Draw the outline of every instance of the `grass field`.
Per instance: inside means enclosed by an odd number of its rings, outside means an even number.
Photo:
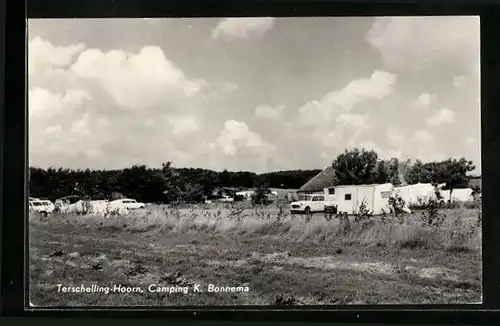
[[[214,305],[299,305],[479,303],[482,297],[481,242],[480,227],[476,223],[479,211],[476,207],[439,211],[445,220],[441,227],[422,226],[420,212],[389,221],[375,220],[357,223],[325,218],[324,214],[314,214],[310,220],[273,208],[251,209],[210,209],[202,208],[180,209],[153,206],[126,216],[105,218],[98,216],[54,215],[44,219],[39,216],[30,216],[29,231],[30,250],[29,283],[30,302],[36,306],[117,306],[128,305],[151,306]],[[63,287],[82,287],[94,287],[91,292],[70,292],[77,290]],[[117,291],[118,286],[133,291],[128,293]]]

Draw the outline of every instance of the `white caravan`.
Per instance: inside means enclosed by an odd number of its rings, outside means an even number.
[[[357,214],[361,206],[364,204],[367,211],[375,215],[390,211],[389,200],[394,185],[388,183],[384,184],[360,185],[348,185],[336,186],[332,188],[325,188],[323,192],[332,194],[336,203],[338,213]]]

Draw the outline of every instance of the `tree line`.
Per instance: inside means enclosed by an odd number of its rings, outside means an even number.
[[[233,172],[225,170],[220,172],[211,170],[196,168],[174,168],[170,162],[162,164],[161,168],[151,168],[144,165],[135,165],[129,168],[118,170],[76,170],[61,168],[52,168],[44,169],[30,166],[29,173],[29,192],[31,197],[42,197],[51,200],[71,195],[86,196],[93,199],[110,199],[116,194],[146,202],[158,203],[183,202],[200,202],[207,198],[217,198],[224,194],[233,195],[237,190],[252,188],[274,188],[297,189],[322,170],[299,170],[283,171],[260,174],[245,171]]]
[[[174,168],[170,162],[165,162],[158,168],[151,168],[144,165],[138,165],[119,170],[74,170],[62,168],[51,168],[45,169],[34,167],[29,168],[29,192],[31,197],[40,197],[52,200],[71,195],[77,195],[94,199],[111,199],[118,194],[145,202],[158,203],[187,202],[200,202],[207,198],[216,198],[223,194],[232,195],[239,190],[249,188],[257,188],[260,193],[269,188],[298,189],[322,170],[298,170],[282,171],[259,174],[245,171],[233,172],[225,170],[221,172],[196,168]],[[418,160],[413,163],[409,161],[400,162],[396,159],[382,161],[374,151],[355,149],[339,154],[331,164],[335,172],[333,184],[363,184],[391,182],[396,185],[403,183],[411,184],[418,183],[445,183],[449,189],[467,187],[469,178],[468,173],[475,168],[471,161],[451,159],[440,162],[423,163]]]
[[[401,161],[396,158],[385,160],[380,159],[375,151],[362,149],[356,149],[352,150],[347,150],[339,155],[333,162],[332,166],[335,172],[335,184],[342,185],[351,185],[385,183],[389,182],[394,185],[424,183],[440,184],[444,184],[443,189],[447,189],[451,190],[459,188],[465,188],[469,186],[469,180],[474,177],[470,174],[476,168],[473,162],[464,158],[456,159],[451,158],[441,161],[424,163],[417,159],[413,164],[410,160]],[[477,192],[481,189],[475,189]]]

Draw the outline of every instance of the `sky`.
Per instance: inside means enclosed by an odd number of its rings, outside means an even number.
[[[374,149],[381,157],[429,161],[463,157],[472,160],[480,173],[480,56],[479,17],[435,16],[429,17],[216,18],[136,19],[38,19],[28,21],[28,74],[29,166],[92,169],[118,169],[140,164],[156,167],[170,160],[175,167],[192,167],[219,170],[263,172],[300,169],[321,169],[330,164],[340,152],[353,148]]]

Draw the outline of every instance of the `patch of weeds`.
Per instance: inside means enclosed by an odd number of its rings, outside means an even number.
[[[410,240],[402,240],[397,242],[398,247],[402,249],[427,249],[429,246],[427,242],[421,239],[412,239]]]
[[[135,276],[140,274],[144,274],[149,271],[147,269],[142,263],[143,262],[136,262],[134,265],[127,273],[128,276]]]
[[[53,257],[61,257],[65,255],[65,252],[62,250],[56,250],[54,251],[48,256]]]
[[[105,267],[104,266],[103,262],[98,262],[96,263],[91,265],[91,269],[95,271],[101,270]]]
[[[395,217],[397,217],[403,213],[403,209],[405,205],[405,202],[397,193],[390,197],[388,201],[391,212]]]
[[[251,273],[255,275],[257,274],[261,274],[263,271],[264,270],[262,265],[255,265],[250,268]]]
[[[373,215],[373,212],[368,209],[368,204],[366,200],[367,199],[363,199],[355,215],[354,222],[358,223],[361,222],[369,220]]]
[[[228,216],[229,219],[241,220],[243,217],[244,208],[242,207],[233,207],[231,210],[230,214]]]
[[[183,276],[180,272],[175,272],[177,273],[167,273],[162,277],[160,279],[160,283],[165,283],[170,285],[179,286],[191,286],[194,284],[191,282]]]
[[[438,201],[433,199],[429,199],[423,206],[424,210],[422,214],[422,218],[424,225],[431,227],[438,227],[442,225],[444,221],[445,217],[444,215],[440,215],[439,213],[439,209],[440,205]]]
[[[277,296],[276,296],[274,301],[274,305],[297,305],[302,304],[302,302],[294,297],[295,296],[286,296],[282,294],[281,294]]]
[[[471,249],[467,247],[463,246],[452,246],[448,248],[447,247],[447,251],[451,253],[467,253],[471,252]]]

